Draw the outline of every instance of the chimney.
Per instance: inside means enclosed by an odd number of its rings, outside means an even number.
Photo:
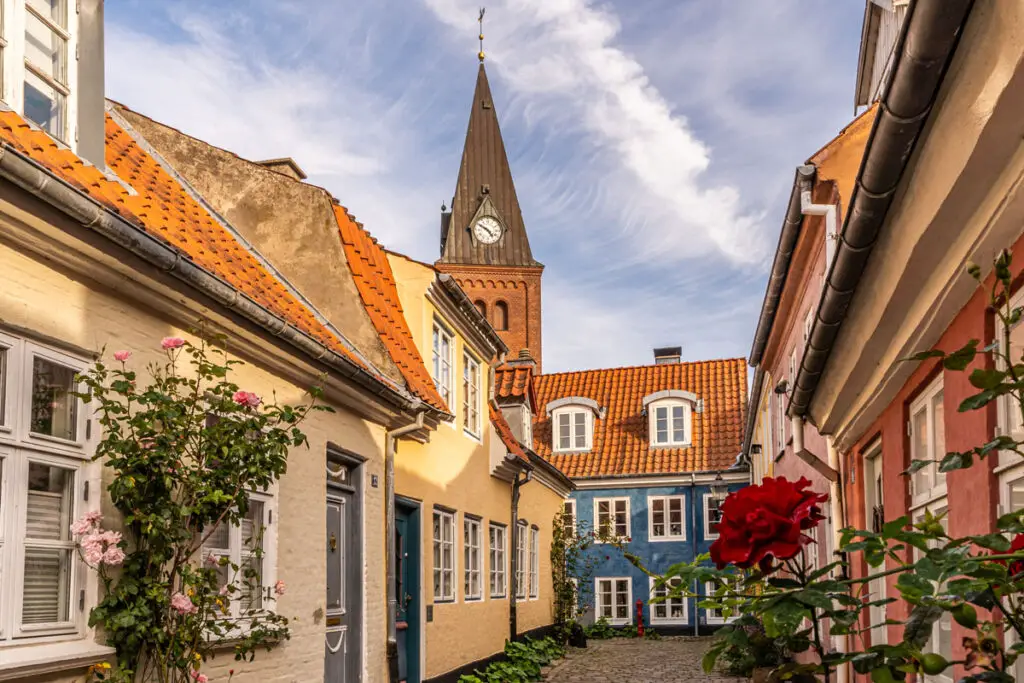
[[[283,158],[279,158],[257,161],[256,163],[269,169],[292,178],[298,181],[306,180],[307,176],[294,160],[289,157]]]
[[[681,346],[657,348],[654,349],[655,365],[670,364],[676,364],[681,362]]]
[[[78,155],[100,169],[106,169],[105,152],[105,117],[106,111],[105,88],[104,41],[104,0],[83,0],[78,4],[77,77],[77,92],[72,94],[77,98],[77,118],[76,122],[77,140],[75,148]]]

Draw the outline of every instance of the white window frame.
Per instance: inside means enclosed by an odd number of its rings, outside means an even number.
[[[431,339],[432,347],[432,353],[431,376],[439,393],[447,406],[454,411],[455,407],[452,399],[454,395],[455,367],[455,337],[450,328],[435,318],[433,322]],[[447,342],[447,353],[445,353],[444,346]],[[447,370],[447,377],[444,376]]]
[[[633,581],[631,577],[624,576],[595,578],[595,619],[603,618],[611,625],[629,625],[633,623]],[[615,617],[616,599],[619,594],[619,581],[625,581],[627,589],[626,593],[627,597],[626,603],[628,616],[625,618]],[[602,600],[603,596],[601,589],[602,582],[610,582],[611,606],[605,605]],[[606,616],[602,613],[606,607],[610,607],[610,616]]]
[[[648,407],[648,423],[650,444],[655,447],[684,447],[692,444],[692,405],[687,401],[676,399],[669,399],[652,402]],[[657,426],[659,410],[666,410],[667,439],[663,441],[659,440]],[[677,418],[673,414],[676,407],[681,407],[683,415],[678,419],[682,421],[683,439],[679,440],[674,439],[675,434]]]
[[[631,527],[631,512],[630,499],[627,497],[613,497],[609,498],[594,498],[593,503],[593,514],[594,524],[593,531],[599,535],[601,531],[601,522],[599,512],[599,505],[602,503],[608,503],[611,526],[610,525],[611,533],[616,539],[632,538]],[[615,518],[620,513],[616,509],[617,503],[624,503],[625,527],[625,534],[618,534],[616,527],[618,524]],[[602,544],[607,542],[595,537],[595,543]]]
[[[493,522],[489,524],[488,531],[489,569],[488,580],[490,598],[506,598],[508,591],[508,545],[507,541],[508,535],[506,526]],[[500,590],[495,590],[491,587],[500,585]],[[493,541],[500,538],[498,545]]]
[[[648,541],[653,542],[666,542],[687,540],[686,498],[684,494],[665,495],[648,496],[647,502],[648,510]],[[671,534],[670,529],[670,501],[679,501],[681,534]],[[663,520],[664,534],[655,535],[655,502],[661,502],[663,507]]]
[[[998,398],[998,426],[999,434],[1009,436],[1018,441],[1024,441],[1024,422],[1021,418],[1019,405],[1013,396],[1007,395]],[[996,472],[1024,466],[1024,458],[1011,451],[1000,451]],[[1013,346],[1013,340],[1011,336],[1011,347],[1009,354],[1012,360],[1019,362],[1024,348],[1024,342],[1014,351]],[[1024,307],[1024,289],[1013,297],[1010,304],[1011,308]],[[1003,340],[1004,327],[1000,326],[998,333],[998,340],[1001,346]],[[1024,321],[1020,321],[1011,328],[1011,334],[1017,328],[1024,329]],[[998,369],[1006,371],[1005,362],[999,359]]]
[[[6,368],[0,390],[4,394],[5,411],[3,423],[0,427],[0,596],[0,650],[35,645],[41,640],[48,642],[82,639],[89,631],[87,616],[96,599],[97,583],[95,574],[90,572],[79,557],[69,529],[65,540],[39,540],[29,544],[27,536],[28,475],[31,462],[68,470],[70,474],[68,519],[73,521],[89,510],[99,510],[99,496],[89,503],[84,500],[85,484],[100,490],[97,465],[90,462],[94,444],[88,436],[89,407],[76,398],[75,439],[70,440],[34,433],[30,430],[34,357],[39,357],[77,372],[85,370],[88,362],[21,337],[0,332],[0,346],[5,350]],[[66,592],[57,600],[66,600],[68,619],[46,624],[22,624],[26,545],[36,548],[59,548],[70,551]]]
[[[868,522],[864,527],[873,531],[870,525],[870,517],[874,507],[879,506],[884,507],[884,491],[876,490],[877,478],[882,476],[882,459],[881,440],[877,439],[865,450],[863,458],[865,515]],[[869,623],[873,626],[870,630],[871,645],[887,644],[888,640],[885,609],[885,605],[879,605],[869,608]],[[886,596],[886,586],[885,577],[871,581],[868,586],[871,601],[883,600]]]
[[[1024,463],[1015,467],[1006,469],[1000,473],[999,479],[1000,493],[999,514],[1001,515],[1016,511],[1022,507],[1013,505],[1012,489],[1017,483],[1024,488]],[[1018,681],[1024,681],[1024,657],[1017,660],[1010,672]],[[1014,629],[1004,629],[1004,635],[1007,639],[1007,646],[1014,644],[1018,640]],[[1013,457],[1020,458],[1016,454],[1012,453]]]
[[[710,516],[710,501],[715,500],[718,504],[718,508],[720,512],[721,502],[710,493],[704,493],[702,506],[703,510],[703,518],[704,526],[703,528],[705,540],[717,539],[720,535],[716,532],[710,532],[711,521]]]
[[[722,625],[730,623],[740,616],[734,611],[732,615],[727,618],[722,615],[716,616],[714,612],[720,612],[720,610],[704,608],[705,623],[709,625]],[[711,599],[716,591],[716,587],[714,582],[705,582],[704,587],[704,595],[705,599]]]
[[[576,500],[571,498],[563,500],[563,513],[562,515],[563,527],[575,537],[578,533],[578,529]]]
[[[945,424],[935,424],[933,399],[944,392],[943,376],[939,375],[912,401],[909,412],[909,426],[908,431],[910,438],[911,460],[930,459],[941,461],[945,454],[936,452],[935,434],[937,429],[944,430]],[[947,495],[946,475],[938,471],[939,462],[934,462],[915,473],[909,479],[912,495],[911,511]],[[925,425],[929,435],[925,453],[917,453],[917,435],[914,431],[915,417],[923,411],[926,417]]]
[[[482,584],[483,575],[482,519],[463,514],[463,521],[464,532],[463,539],[464,579],[463,584],[464,598],[467,602],[484,600],[484,593]],[[477,588],[475,592],[470,591],[475,574]],[[476,534],[475,543],[473,541],[473,530]]]
[[[784,394],[778,394],[772,393],[773,413],[775,419],[775,451],[774,456],[777,460],[783,453],[786,446],[786,437],[785,439],[786,428],[785,401]]]
[[[951,613],[947,612],[940,619],[933,624],[931,638],[922,650],[926,652],[936,652],[945,656],[948,660],[952,660],[953,641]],[[943,520],[944,529],[948,523],[948,498],[944,496],[933,498],[924,505],[920,505],[911,512],[912,523],[916,524],[924,518],[926,512],[931,512],[936,516],[947,512],[947,516]],[[952,672],[948,669],[941,674],[933,676],[923,676],[922,679],[927,683],[951,683],[954,679],[946,674]],[[950,631],[950,650],[946,652],[940,652],[938,646],[942,630]],[[923,554],[921,550],[915,548],[912,553],[915,561],[921,558]]]
[[[553,451],[563,453],[584,452],[592,450],[593,434],[593,422],[594,416],[593,411],[586,407],[576,406],[567,406],[554,410],[551,415],[552,425],[552,443]],[[560,443],[560,422],[562,416],[566,416],[569,421],[569,447],[562,447]],[[576,415],[584,415],[584,440],[581,445],[576,436],[576,428],[577,422]]]
[[[469,351],[464,349],[463,354],[463,429],[466,434],[477,440],[481,439],[482,432],[481,427],[482,423],[480,406],[481,402],[481,363]]]
[[[434,508],[431,520],[432,551],[436,546],[440,551],[437,555],[440,559],[441,564],[437,565],[433,560],[434,552],[431,556],[432,564],[432,590],[434,603],[453,603],[457,601],[458,591],[456,587],[457,567],[457,547],[455,523],[456,513],[447,509]],[[444,533],[446,528],[450,531],[451,541],[451,566],[445,566],[444,555],[445,546]],[[440,518],[440,523],[438,527],[439,538],[433,534],[434,518]],[[450,574],[450,592],[445,592],[445,574]],[[440,573],[440,594],[435,586],[437,582],[433,579]]]
[[[263,596],[260,609],[252,610],[242,610],[241,595],[237,592],[233,595],[226,616],[226,620],[239,620],[243,622],[254,615],[268,613],[274,611],[266,599],[276,582],[277,568],[277,548],[276,527],[272,523],[275,517],[276,503],[276,485],[265,492],[249,492],[249,499],[263,505],[263,520],[264,532],[263,536],[262,581]],[[223,556],[240,569],[238,579],[245,582],[242,575],[244,561],[251,554],[245,551],[246,545],[242,536],[242,527],[240,523],[228,525],[228,553],[214,553],[218,560]],[[197,552],[196,560],[205,563],[208,555],[205,548],[200,548]]]
[[[659,588],[660,578],[651,576],[649,580],[649,620],[652,625],[688,625],[690,609],[689,598],[682,596],[663,600],[659,602],[655,602],[661,592],[667,593],[680,585],[681,581],[680,577],[672,577]],[[680,619],[671,617],[671,607],[673,602],[682,602],[682,615]],[[664,607],[665,617],[658,617],[656,613],[659,607]]]
[[[519,520],[516,525],[515,534],[516,570],[515,574],[516,584],[516,590],[515,597],[517,601],[524,600],[528,598],[528,569],[527,564],[529,560],[527,531],[529,530],[529,524],[524,520]]]
[[[530,556],[529,579],[529,596],[531,600],[535,600],[539,599],[539,591],[540,587],[539,582],[539,563],[540,559],[539,552],[539,536],[540,532],[539,528],[535,526],[530,526]]]
[[[2,28],[3,34],[0,38],[0,49],[2,53],[2,98],[11,108],[25,116],[25,104],[24,89],[27,71],[31,71],[38,77],[62,93],[65,97],[64,116],[64,128],[56,138],[73,150],[77,149],[78,81],[78,43],[79,23],[78,2],[65,0],[67,28],[58,26],[50,19],[33,12],[47,26],[66,41],[66,84],[27,66],[25,33],[28,13],[32,11],[24,0],[2,0]]]

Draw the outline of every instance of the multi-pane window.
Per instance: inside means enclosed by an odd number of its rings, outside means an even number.
[[[515,541],[516,563],[515,575],[516,585],[516,599],[524,599],[527,597],[527,565],[528,557],[527,542],[528,544],[527,535],[528,527],[526,522],[521,522],[516,526],[515,533]]]
[[[480,363],[469,354],[465,353],[463,359],[463,424],[465,431],[474,436],[480,437],[480,394],[481,374]]]
[[[866,451],[864,458],[864,471],[865,509],[869,522],[867,529],[880,534],[884,521],[884,504],[881,441],[877,439]],[[887,643],[886,611],[884,604],[869,606],[870,636],[872,646]],[[872,580],[868,585],[869,599],[872,603],[886,598],[886,587],[885,576]]]
[[[775,428],[775,445],[776,457],[784,451],[786,440],[785,436],[786,432],[785,400],[783,395],[777,394],[773,394],[772,399],[774,406],[774,412],[776,421]]]
[[[704,515],[705,539],[718,538],[718,526],[722,518],[721,507],[722,501],[711,494],[704,494]]]
[[[592,414],[589,410],[564,410],[555,413],[554,418],[555,422],[554,433],[554,451],[579,451],[588,450],[591,446],[590,428],[592,421]]]
[[[922,651],[941,654],[948,660],[953,660],[952,645],[952,621],[950,612],[944,612],[943,616],[933,624],[931,637]],[[944,497],[933,500],[929,503],[919,508],[912,513],[912,522],[916,524],[924,520],[929,512],[936,517],[942,517],[940,524],[944,531],[948,531],[947,516],[948,508],[947,499]],[[949,674],[950,669],[941,674],[922,677],[928,683],[952,683],[953,679]],[[914,549],[914,561],[920,560],[925,553],[919,549]],[[937,547],[938,541],[929,541],[929,547]],[[944,584],[940,584],[939,588],[944,591]]]
[[[539,529],[536,527],[531,527],[530,532],[530,558],[529,581],[529,593],[531,598],[537,598],[539,595]]]
[[[943,399],[944,395],[941,377],[928,387],[912,404],[910,414],[911,460],[932,460],[941,461],[945,454],[944,415]],[[946,494],[946,474],[939,471],[938,462],[931,462],[914,474],[911,482],[913,503],[923,503]]]
[[[220,524],[211,532],[205,534],[200,552],[200,560],[217,571],[218,586],[234,585],[236,590],[227,615],[236,617],[262,610],[264,596],[268,586],[268,566],[270,562],[268,530],[270,515],[270,497],[251,493],[248,509],[238,524]],[[238,567],[236,572],[231,565]]]
[[[78,389],[74,374],[84,366],[78,360],[19,338],[0,334],[0,587],[0,643],[36,637],[75,633],[79,628],[84,607],[78,598],[89,575],[81,569],[70,525],[85,507],[82,496],[88,454],[85,441],[85,409],[72,393]]]
[[[631,579],[623,577],[615,578],[596,578],[595,585],[596,615],[599,619],[603,618],[613,625],[622,625],[632,623],[632,584]]]
[[[648,498],[649,522],[649,536],[651,541],[676,540],[685,540],[684,509],[684,496],[666,496],[652,497]]]
[[[618,538],[625,538],[630,536],[629,498],[612,498],[610,499],[594,499],[596,532],[603,538],[613,537]]]
[[[681,579],[677,577],[672,577],[665,581],[651,576],[650,581],[650,619],[652,624],[688,624],[688,610],[687,599],[680,594],[672,595],[681,586]]]
[[[454,513],[444,510],[435,509],[433,513],[433,596],[435,601],[455,601],[455,517]]]
[[[711,624],[724,624],[732,621],[739,616],[733,609],[729,617],[726,617],[724,609],[720,608],[705,608],[706,623]],[[704,594],[706,599],[713,599],[717,588],[713,582],[708,582],[704,584],[705,590]]]
[[[24,18],[24,79],[22,96],[25,117],[34,122],[53,136],[62,140],[69,140],[69,114],[68,99],[70,94],[69,57],[72,38],[69,21],[68,0],[26,0],[24,16],[18,13],[17,19]]]
[[[672,446],[685,445],[690,442],[689,433],[690,407],[680,402],[655,404],[651,412],[651,432],[653,436],[653,444],[660,446]]]
[[[492,598],[504,597],[506,593],[506,527],[492,523],[489,527],[489,580],[490,594]]]
[[[452,384],[453,377],[452,373],[454,342],[452,334],[444,327],[437,322],[433,324],[432,343],[432,377],[437,388],[446,405],[451,406]]]
[[[575,536],[577,527],[576,516],[576,501],[572,499],[564,500],[562,519],[563,527],[566,533],[571,536]]]
[[[464,517],[464,591],[465,599],[470,600],[482,599],[482,539],[481,522],[477,519]]]
[[[1006,514],[1024,509],[1024,467],[1019,467],[1004,472],[1001,477],[1001,491],[1000,514]],[[1012,670],[1016,681],[1024,681],[1024,658],[1018,658]],[[1004,632],[1009,644],[1019,642],[1019,638],[1013,629],[1006,629]],[[1019,359],[1019,355],[1014,357],[1015,360]]]

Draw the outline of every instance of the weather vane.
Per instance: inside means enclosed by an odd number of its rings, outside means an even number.
[[[480,28],[479,34],[480,48],[478,55],[478,57],[481,63],[485,60],[485,54],[483,46],[484,35],[483,30],[483,22],[486,10],[486,8],[481,7],[479,11],[478,21]]]

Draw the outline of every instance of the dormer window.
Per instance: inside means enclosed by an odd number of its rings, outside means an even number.
[[[592,447],[594,420],[603,416],[603,412],[594,400],[583,397],[567,397],[547,403],[546,411],[552,420],[552,447],[555,452],[580,452],[589,451]]]
[[[648,395],[644,400],[644,407],[648,414],[650,442],[654,447],[684,447],[692,444],[692,412],[702,412],[703,404],[692,392],[677,390],[667,390]]]
[[[3,19],[3,34],[0,38],[3,66],[3,99],[14,109],[22,112],[24,116],[54,137],[69,144],[75,139],[72,124],[74,115],[73,92],[77,74],[76,61],[75,30],[77,13],[69,10],[69,0],[18,0],[13,3],[15,11]]]

